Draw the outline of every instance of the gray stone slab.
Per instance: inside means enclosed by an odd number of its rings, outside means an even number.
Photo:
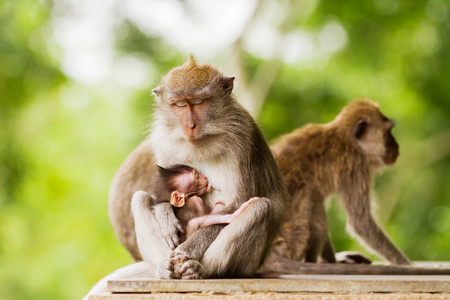
[[[450,293],[450,275],[419,275],[415,276],[385,275],[284,275],[274,278],[227,279],[189,280],[160,280],[156,278],[117,280],[107,282],[111,292],[130,293],[186,293],[209,292],[229,294],[244,293],[326,293],[355,293],[359,294],[370,293]]]
[[[150,299],[161,300],[185,299],[192,300],[203,300],[207,299],[218,300],[272,300],[276,299],[291,300],[297,299],[312,300],[386,300],[439,300],[450,299],[450,294],[423,293],[417,294],[406,294],[396,293],[388,294],[384,293],[378,294],[342,294],[330,293],[322,294],[312,293],[308,294],[304,293],[265,293],[231,294],[196,293],[185,294],[183,293],[157,293],[145,294],[139,293],[135,294],[111,293],[101,293],[103,294],[93,295],[88,300],[146,300]]]

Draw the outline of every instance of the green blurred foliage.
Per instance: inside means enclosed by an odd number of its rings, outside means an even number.
[[[126,155],[146,136],[152,99],[149,92],[157,83],[159,76],[185,60],[188,54],[175,49],[160,37],[146,34],[127,19],[116,26],[114,43],[116,52],[125,55],[134,55],[150,63],[154,73],[144,87],[115,90],[116,82],[88,85],[77,82],[64,72],[61,50],[52,36],[53,3],[45,1],[0,1],[0,168],[0,299],[80,299],[96,281],[110,272],[132,261],[113,234],[107,215],[107,195],[111,179]],[[248,80],[256,77],[260,69],[274,62],[279,64],[257,119],[269,141],[309,122],[321,123],[330,121],[346,103],[357,97],[369,97],[379,102],[385,114],[396,119],[398,123],[394,131],[401,146],[401,155],[398,163],[375,178],[374,183],[378,218],[395,243],[413,260],[450,260],[450,85],[450,31],[449,2],[445,0],[393,1],[346,1],[344,6],[340,1],[302,1],[315,7],[309,15],[301,14],[304,7],[293,1],[261,1],[276,3],[289,8],[289,23],[279,25],[281,32],[304,30],[317,32],[328,22],[337,22],[346,30],[346,46],[311,64],[300,62],[288,63],[260,58],[237,44],[241,65]],[[368,253],[345,230],[345,215],[335,198],[329,202],[330,226],[336,250],[358,250]],[[208,62],[228,62],[224,52]]]

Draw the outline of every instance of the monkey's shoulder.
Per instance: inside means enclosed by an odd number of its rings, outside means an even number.
[[[272,150],[278,153],[284,152],[288,153],[292,151],[298,152],[299,148],[303,152],[309,148],[318,141],[323,140],[326,134],[324,126],[319,124],[308,124],[304,126],[282,136],[273,142]]]

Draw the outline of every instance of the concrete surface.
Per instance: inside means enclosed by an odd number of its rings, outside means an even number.
[[[444,293],[450,293],[450,276],[446,275],[420,276],[374,275],[283,275],[276,278],[229,279],[189,280],[161,280],[153,278],[130,280],[118,280],[108,282],[108,287],[111,292],[156,293],[183,293],[210,292],[230,294],[243,293],[264,293],[268,292],[287,293],[325,293],[329,292],[340,293]]]
[[[387,299],[399,300],[434,299],[450,299],[450,275],[310,275],[275,275],[264,278],[230,279],[186,280],[162,280],[155,278],[142,278],[108,281],[108,287],[111,292],[90,296],[90,300],[122,299],[127,300],[168,299],[253,299],[343,299],[347,300],[360,299],[364,300]],[[444,263],[426,263],[421,266],[449,267],[448,262]]]

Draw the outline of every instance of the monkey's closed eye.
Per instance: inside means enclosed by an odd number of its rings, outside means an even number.
[[[172,103],[179,107],[183,107],[187,105],[187,102],[185,101],[179,101]]]
[[[194,105],[198,105],[204,102],[204,99],[196,99],[192,101],[193,106]]]

